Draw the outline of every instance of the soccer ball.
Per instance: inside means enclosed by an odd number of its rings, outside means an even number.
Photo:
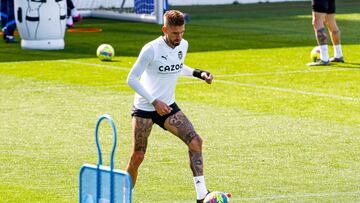
[[[320,48],[321,47],[317,46],[313,48],[311,52],[310,57],[311,61],[315,62],[319,60],[320,60]]]
[[[115,52],[112,46],[108,44],[101,44],[97,49],[97,50],[96,54],[98,58],[102,61],[111,61],[114,56],[115,56]]]
[[[205,203],[228,203],[230,202],[229,198],[231,195],[229,193],[227,194],[222,193],[222,192],[215,191],[210,193],[205,197],[204,202]]]

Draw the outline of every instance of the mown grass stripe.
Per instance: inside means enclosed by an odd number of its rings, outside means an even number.
[[[357,102],[360,101],[360,98],[356,98],[343,96],[338,95],[321,93],[315,92],[311,92],[300,90],[293,89],[287,88],[283,88],[271,86],[267,86],[251,84],[241,83],[231,81],[219,80],[215,80],[215,82],[216,82],[224,84],[237,85],[239,86],[248,87],[260,89],[267,89],[275,91],[292,93],[308,95],[316,96],[321,97],[326,97],[336,99],[349,101],[353,101]]]

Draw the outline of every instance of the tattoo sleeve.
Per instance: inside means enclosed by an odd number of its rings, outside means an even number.
[[[188,145],[192,140],[197,135],[191,123],[187,118],[182,112],[178,113],[177,113],[169,117],[169,125],[175,128],[176,130],[176,136],[178,136],[184,143]]]
[[[169,130],[178,137],[186,144],[189,145],[192,140],[196,137],[199,136],[195,131],[192,124],[191,123],[185,115],[185,114],[181,112],[181,111],[169,117]],[[202,176],[203,174],[203,160],[202,153],[201,151],[197,151],[189,150],[190,167],[192,171],[194,176]]]
[[[319,44],[319,45],[323,45],[327,44],[327,36],[325,28],[319,28],[321,29],[317,30],[317,34],[316,37],[317,35],[317,40]]]
[[[152,123],[151,119],[147,119],[138,117],[134,117],[133,120],[133,125],[134,145],[134,151],[139,151],[146,152],[148,138],[150,134],[152,127],[153,123]]]
[[[202,176],[203,174],[203,160],[202,153],[200,152],[195,152],[189,151],[190,165],[192,171],[194,176]]]

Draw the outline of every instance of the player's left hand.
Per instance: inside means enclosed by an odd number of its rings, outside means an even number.
[[[201,73],[201,77],[204,79],[206,83],[211,84],[213,79],[213,75],[210,73],[205,71]]]

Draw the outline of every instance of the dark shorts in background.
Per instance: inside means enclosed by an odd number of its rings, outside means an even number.
[[[165,120],[170,116],[182,110],[178,107],[176,103],[174,103],[169,106],[173,109],[172,110],[169,114],[162,116],[161,116],[155,111],[146,111],[138,109],[134,107],[133,106],[133,111],[131,115],[131,116],[135,116],[143,118],[151,118],[153,122],[154,123],[158,125],[165,130],[166,130],[164,126]]]
[[[312,10],[315,12],[330,14],[334,14],[336,10],[335,1],[336,0],[312,0]]]

